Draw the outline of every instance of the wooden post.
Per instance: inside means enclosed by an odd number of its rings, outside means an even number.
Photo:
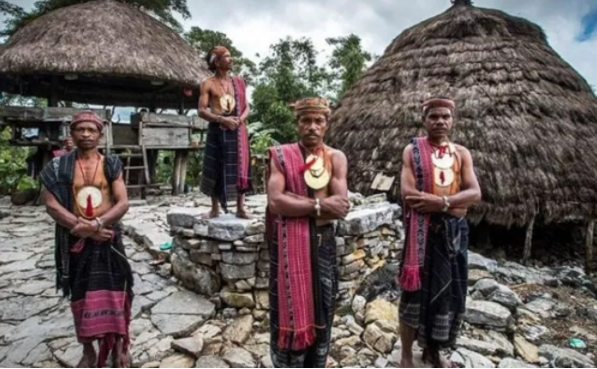
[[[48,99],[48,107],[57,107],[58,105],[58,86],[59,80],[57,75],[52,75],[51,78],[50,95]]]
[[[534,224],[535,220],[535,216],[534,215],[530,222],[527,226],[525,241],[524,248],[522,263],[524,265],[526,265],[531,255],[532,239]]]
[[[586,252],[586,259],[585,272],[588,273],[592,270],[593,258],[593,243],[594,229],[595,219],[588,220],[585,244]]]
[[[186,182],[187,167],[188,157],[189,152],[185,150],[182,150],[181,153],[182,159],[181,157],[180,174],[179,193],[184,193],[184,189]]]
[[[173,171],[172,180],[172,195],[176,196],[180,194],[180,180],[181,182],[180,174],[182,163],[182,158],[181,151],[176,149],[175,154]]]

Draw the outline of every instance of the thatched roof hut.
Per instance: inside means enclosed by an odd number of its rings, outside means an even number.
[[[53,94],[58,100],[125,106],[150,106],[152,102],[158,108],[178,108],[182,97],[187,108],[196,107],[198,86],[209,73],[204,61],[197,54],[179,35],[167,26],[135,7],[117,1],[99,0],[60,8],[34,20],[14,34],[0,51],[0,90],[7,92],[33,96],[48,97]],[[192,96],[183,95],[184,88],[195,90]]]
[[[451,139],[470,148],[475,163],[483,194],[483,202],[472,211],[469,218],[474,224],[486,219],[488,223],[507,226],[528,224],[534,219],[545,224],[566,218],[587,219],[597,217],[597,99],[588,83],[550,47],[542,28],[524,19],[511,16],[501,11],[474,7],[469,0],[453,0],[453,5],[447,11],[407,29],[394,40],[382,56],[343,97],[332,117],[329,142],[347,154],[349,162],[349,184],[352,190],[368,193],[375,176],[380,172],[396,178],[388,194],[398,199],[402,151],[412,137],[424,134],[421,118],[421,101],[433,95],[451,96],[457,103],[456,121]]]

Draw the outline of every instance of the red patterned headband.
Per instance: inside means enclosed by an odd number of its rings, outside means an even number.
[[[99,116],[97,116],[94,112],[86,111],[87,112],[82,112],[74,115],[70,124],[70,128],[73,129],[77,125],[84,122],[87,122],[95,124],[100,132],[104,129],[104,123]]]
[[[430,98],[432,99],[425,100],[423,103],[423,114],[427,113],[429,109],[436,108],[447,108],[453,112],[455,109],[455,103],[453,100],[446,98]]]

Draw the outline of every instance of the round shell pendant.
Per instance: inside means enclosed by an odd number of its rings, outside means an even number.
[[[454,174],[453,170],[449,168],[447,169],[443,169],[435,168],[434,171],[434,182],[436,186],[441,187],[448,187],[453,183],[454,179]]]
[[[222,113],[227,114],[231,114],[235,107],[235,101],[234,97],[228,94],[224,94],[224,95],[220,97],[220,108],[222,109]]]
[[[310,167],[310,170],[315,171],[319,171],[324,168],[324,165],[323,160],[321,157],[311,154],[306,159],[306,163],[308,163],[314,160],[315,160],[314,164]]]
[[[437,156],[438,151],[435,151],[432,155],[432,161],[433,165],[437,168],[444,169],[448,169],[452,167],[454,163],[455,159],[455,155],[451,153],[446,151],[441,158]]]
[[[87,208],[87,198],[91,196],[91,203],[94,209],[100,206],[102,202],[102,194],[100,190],[96,187],[90,186],[85,186],[79,190],[76,196],[77,205],[83,209]]]
[[[309,170],[305,172],[304,177],[305,181],[308,186],[314,190],[319,190],[325,188],[328,184],[330,180],[330,175],[328,171],[324,169],[319,176],[316,176]]]

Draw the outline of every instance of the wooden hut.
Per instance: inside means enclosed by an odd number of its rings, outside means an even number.
[[[405,30],[386,49],[383,55],[344,95],[331,119],[330,144],[344,151],[348,157],[350,188],[363,193],[370,193],[383,186],[394,199],[400,198],[401,153],[411,138],[422,134],[421,105],[423,100],[432,96],[448,96],[456,100],[457,108],[452,139],[470,149],[474,160],[483,194],[483,203],[471,210],[468,218],[474,224],[481,222],[508,227],[519,226],[528,228],[523,258],[529,257],[533,226],[538,222],[543,225],[573,220],[587,225],[587,255],[590,251],[593,221],[597,214],[597,149],[597,99],[588,83],[549,46],[545,33],[538,25],[498,10],[474,7],[469,0],[452,0],[452,6],[446,11]]]
[[[186,158],[189,151],[197,149],[196,142],[192,142],[192,134],[206,130],[206,124],[197,117],[186,117],[183,112],[197,107],[199,84],[210,74],[205,63],[189,45],[173,30],[137,8],[118,1],[100,0],[64,7],[33,20],[9,38],[0,50],[0,90],[7,93],[47,98],[49,107],[44,109],[33,109],[25,107],[13,107],[0,109],[0,118],[14,128],[13,145],[60,145],[59,139],[64,135],[64,126],[77,109],[57,107],[59,100],[103,106],[144,107],[148,113],[132,116],[131,124],[109,124],[105,139],[105,148],[108,152],[119,153],[128,162],[126,171],[139,170],[144,173],[145,183],[129,184],[129,187],[143,187],[151,182],[151,173],[155,168],[158,150],[176,150],[176,166],[173,178],[174,193],[181,191],[184,184]],[[23,139],[18,133],[25,128],[39,128],[38,141]],[[175,109],[179,115],[154,114],[159,109]],[[110,121],[110,111],[97,111],[105,119]]]

